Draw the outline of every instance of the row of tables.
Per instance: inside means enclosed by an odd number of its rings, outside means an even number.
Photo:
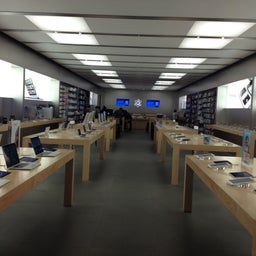
[[[200,179],[219,199],[223,203],[245,228],[249,232],[252,237],[252,255],[256,256],[256,187],[253,183],[249,186],[241,187],[231,186],[227,184],[227,180],[231,178],[229,172],[245,170],[249,172],[256,177],[256,161],[254,160],[253,167],[248,167],[241,164],[241,146],[210,135],[210,144],[205,144],[203,137],[192,129],[175,125],[169,122],[168,124],[155,124],[155,136],[156,150],[160,157],[161,161],[166,161],[166,149],[168,145],[171,149],[171,157],[172,161],[170,173],[171,175],[171,185],[179,185],[179,171],[180,152],[184,150],[192,153],[185,156],[184,184],[183,185],[183,212],[192,212],[193,190],[193,177],[195,173]],[[232,167],[224,170],[217,171],[209,168],[207,165],[215,160],[227,160],[232,163]],[[218,156],[215,153],[212,159],[204,160],[198,158],[198,153],[216,152],[220,155],[225,152],[226,156]],[[179,137],[182,133],[184,137]],[[227,156],[231,154],[235,156]]]
[[[1,202],[0,207],[0,211],[6,208],[34,187],[63,166],[65,167],[64,199],[64,206],[72,206],[73,200],[75,161],[75,150],[72,150],[74,146],[83,146],[83,158],[82,181],[89,181],[90,161],[91,145],[97,141],[97,145],[99,149],[99,159],[104,159],[104,152],[110,150],[110,141],[115,141],[115,119],[114,121],[104,124],[98,124],[94,126],[95,130],[83,137],[79,136],[76,128],[61,130],[58,129],[50,131],[48,135],[43,132],[23,137],[23,141],[22,143],[23,147],[19,148],[20,157],[25,156],[34,156],[34,152],[30,145],[30,138],[38,135],[42,144],[48,144],[57,145],[60,152],[61,153],[54,157],[44,157],[40,158],[40,165],[31,171],[11,170],[11,173],[5,178],[11,181],[0,188],[0,198]],[[4,163],[3,155],[0,155],[0,162]],[[63,149],[63,145],[68,146],[68,148]]]
[[[256,256],[256,193],[253,189],[232,187],[226,184],[229,175],[226,171],[219,172],[209,169],[208,164],[213,160],[202,160],[197,158],[196,155],[186,155],[185,162],[184,187],[183,194],[183,208],[184,212],[192,212],[193,177],[194,173],[198,176],[231,212],[250,233],[253,241],[252,246],[252,255]],[[172,149],[171,185],[178,185],[180,151],[185,150],[189,150],[195,154],[199,152],[226,152],[233,153],[237,157],[218,156],[214,156],[214,160],[228,160],[233,163],[232,171],[241,170],[241,146],[211,136],[210,144],[204,144],[203,138],[192,129],[180,127],[176,124],[169,123],[167,124],[157,124],[155,136],[156,142],[158,146],[158,152],[162,161],[166,161],[166,148],[168,144]],[[11,182],[1,187],[0,192],[1,203],[0,210],[4,209],[60,168],[65,165],[64,202],[64,206],[72,206],[74,186],[74,173],[75,151],[71,149],[60,149],[60,154],[53,158],[41,158],[41,165],[31,171],[12,171],[11,175],[6,176]],[[48,144],[67,145],[71,148],[76,145],[83,146],[83,163],[82,180],[86,182],[89,178],[90,154],[90,147],[95,141],[99,141],[99,158],[104,159],[104,151],[109,150],[110,139],[115,140],[114,135],[111,135],[110,129],[114,130],[109,123],[109,126],[99,128],[88,135],[84,137],[80,137],[75,129],[65,130],[49,133],[48,137],[41,133],[23,137],[23,146],[28,147],[32,136],[39,135],[43,144]],[[21,155],[30,155],[33,153],[31,148],[21,148]],[[175,134],[180,134],[184,134],[187,140],[183,141],[175,138]],[[249,170],[256,177],[256,163],[254,163],[254,168]]]

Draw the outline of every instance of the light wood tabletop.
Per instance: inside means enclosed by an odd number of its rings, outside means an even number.
[[[161,154],[161,146],[163,134],[166,132],[170,132],[185,133],[196,134],[199,132],[196,130],[191,128],[178,125],[176,122],[170,122],[166,124],[157,124],[155,125],[154,134],[154,139],[156,144],[157,150],[157,154]]]
[[[116,140],[116,120],[114,119],[105,123],[101,123],[95,122],[93,124],[93,128],[97,129],[98,130],[104,130],[105,134],[105,149],[107,153],[108,151],[109,153],[110,149],[111,142],[115,142]],[[83,124],[84,123],[78,123],[73,127],[81,129],[81,131],[83,131],[83,127],[82,129]],[[87,126],[86,129],[88,128]]]
[[[74,181],[74,160],[75,154],[74,150],[64,149],[60,149],[60,154],[54,157],[43,157],[39,159],[40,165],[32,170],[10,170],[10,174],[3,178],[6,179],[10,181],[10,182],[0,187],[0,211],[2,211],[21,197],[26,193],[31,190],[38,184],[44,181],[49,176],[59,169],[60,167],[65,166],[64,202],[64,206],[72,206],[73,199]],[[19,148],[20,157],[25,156],[34,156],[32,148]],[[4,162],[3,155],[0,155],[1,164]]]
[[[195,173],[204,183],[219,199],[248,231],[252,237],[253,242],[252,251],[252,255],[256,256],[256,193],[254,190],[256,187],[256,183],[252,183],[249,187],[245,186],[243,187],[229,186],[226,181],[232,178],[229,172],[236,172],[244,170],[250,173],[254,176],[256,176],[256,162],[254,158],[254,167],[252,168],[241,167],[241,157],[236,157],[216,156],[211,160],[203,160],[199,159],[195,156],[187,155],[185,161],[184,189],[183,198],[183,206],[184,212],[192,212],[193,184],[193,174]],[[228,168],[224,170],[218,171],[213,170],[208,167],[208,164],[214,160],[228,160],[233,164],[232,168]]]
[[[99,141],[99,159],[103,160],[104,158],[105,138],[105,134],[103,130],[95,130],[83,137],[79,136],[76,129],[68,129],[64,130],[53,130],[53,132],[50,132],[48,136],[45,136],[44,133],[35,134],[23,137],[23,146],[28,147],[31,143],[31,138],[39,135],[42,144],[52,144],[61,146],[66,145],[71,147],[76,146],[83,146],[83,156],[82,163],[83,161],[82,180],[87,182],[89,179],[90,158],[91,152],[91,146],[95,141]]]
[[[237,156],[241,156],[241,148],[240,146],[213,136],[210,136],[210,144],[204,144],[203,137],[202,135],[194,134],[190,134],[176,135],[176,133],[166,132],[163,135],[162,143],[161,156],[161,160],[164,161],[166,160],[166,146],[167,144],[172,147],[172,157],[171,180],[171,185],[178,185],[179,170],[180,150],[186,150],[197,152],[226,152],[233,153]],[[188,141],[180,141],[183,139],[188,139]],[[179,136],[184,136],[183,138],[179,138]]]

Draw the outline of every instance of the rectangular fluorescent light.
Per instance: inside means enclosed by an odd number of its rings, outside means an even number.
[[[112,84],[110,83],[116,83],[114,84],[118,83],[116,84],[121,83],[123,82],[119,79],[104,79],[103,78],[104,82],[108,83]]]
[[[175,83],[175,81],[169,81],[166,80],[162,81],[157,81],[156,80],[155,85],[171,85]]]
[[[197,66],[206,60],[206,58],[185,58],[182,57],[178,58],[171,58],[169,62],[166,67],[167,68],[184,69],[193,69],[197,67]]]
[[[99,44],[96,39],[93,35],[83,34],[78,34],[60,33],[47,33],[47,35],[51,37],[55,42],[62,44],[67,44],[86,45],[97,45]]]
[[[103,66],[112,66],[107,57],[108,56],[102,55],[84,54],[73,54],[73,56],[80,60],[82,64],[86,65]]]
[[[233,40],[231,39],[226,39],[223,37],[236,37],[240,35],[250,28],[255,25],[255,23],[233,22],[213,22],[199,21],[195,22],[188,33],[188,36],[195,36],[198,38],[185,38],[179,47],[180,48],[215,49],[220,49],[224,47]],[[201,38],[203,37],[214,37],[212,38]]]
[[[182,42],[179,48],[188,48],[207,49],[220,49],[222,48],[232,41],[232,39],[216,38],[185,38]]]
[[[175,63],[177,64],[173,63],[169,63],[171,64],[167,64],[166,67],[166,68],[181,69],[193,69],[197,67],[199,65],[193,64],[181,64]]]
[[[51,16],[40,16],[26,15],[28,16],[24,16],[31,21],[33,23],[39,28],[42,30],[46,31],[65,32],[78,32],[91,33],[91,31],[84,18],[79,17]]]
[[[159,77],[159,79],[180,79],[187,74],[185,73],[161,73]]]
[[[206,60],[206,58],[192,58],[178,57],[174,57],[176,58],[171,58],[169,62],[170,63],[185,64],[200,64]]]
[[[168,86],[154,86],[153,85],[152,90],[164,90],[168,88]]]
[[[255,23],[237,22],[229,22],[209,21],[198,21],[193,24],[188,34],[190,36],[197,36],[218,37],[236,37],[240,35],[250,28],[255,25]]]
[[[122,84],[109,84],[110,87],[117,89],[125,89],[126,87]]]
[[[118,77],[118,73],[117,75],[116,71],[104,70],[92,70],[97,76],[104,77]]]

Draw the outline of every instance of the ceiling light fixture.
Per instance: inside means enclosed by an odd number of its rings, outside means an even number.
[[[104,82],[112,84],[113,82],[113,84],[115,83],[119,84],[117,83],[121,83],[123,82],[119,79],[104,79],[103,77],[103,80]]]
[[[233,22],[218,22],[208,21],[210,22],[203,21],[199,21],[194,23],[187,35],[190,36],[194,36],[198,38],[185,38],[180,45],[179,48],[186,48],[209,49],[220,49],[224,47],[234,39],[226,39],[223,37],[236,37],[240,35],[250,28],[255,25],[255,23]],[[211,36],[213,38],[207,38]]]
[[[80,60],[82,64],[86,65],[103,66],[112,66],[107,57],[108,56],[102,55],[84,54],[73,54],[73,56]]]
[[[164,90],[168,88],[168,86],[154,86],[153,85],[152,90]]]
[[[186,48],[205,49],[220,49],[224,47],[233,40],[231,39],[213,38],[185,38],[182,42],[179,48]]]
[[[110,87],[117,89],[125,89],[126,87],[122,84],[109,84]]]
[[[95,37],[93,35],[83,34],[78,34],[60,33],[47,33],[47,35],[51,37],[55,42],[62,44],[66,44],[83,45],[97,45],[99,44]]]
[[[97,76],[104,77],[118,77],[118,73],[117,75],[116,71],[104,70],[92,70]]]
[[[157,81],[156,80],[155,85],[171,85],[175,83],[175,81],[169,81],[166,80],[162,81]]]
[[[255,25],[255,23],[237,22],[206,21],[198,21],[193,24],[193,25],[188,33],[189,36],[193,36],[222,37],[236,37],[240,35],[250,28]]]
[[[161,73],[159,77],[159,79],[180,79],[187,74],[185,73]]]
[[[28,19],[38,27],[42,30],[47,31],[71,32],[80,32],[91,33],[91,31],[84,18],[78,17],[58,16],[41,16],[27,15],[26,18]]]

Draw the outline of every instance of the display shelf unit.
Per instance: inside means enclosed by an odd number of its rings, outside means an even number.
[[[88,93],[87,91],[70,85],[64,84],[60,84],[60,88],[59,109],[59,117],[64,118],[68,121],[74,120],[76,122],[80,122],[83,120],[85,109],[88,103],[88,96],[87,98]]]
[[[211,130],[207,128],[207,125],[215,123],[216,115],[217,88],[213,88],[215,89],[212,89],[193,94],[187,96],[186,109],[186,125],[192,128],[197,125],[199,130],[199,133],[211,133]]]

